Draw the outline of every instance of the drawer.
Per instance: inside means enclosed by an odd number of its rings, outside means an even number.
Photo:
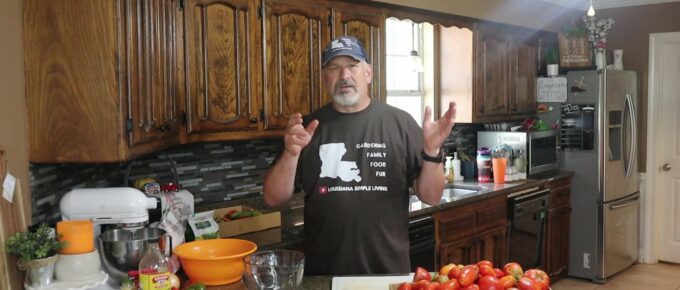
[[[564,187],[562,187],[551,189],[550,196],[550,203],[549,207],[550,209],[555,208],[566,205],[569,205],[570,191],[571,188],[568,186]]]
[[[475,228],[477,232],[482,231],[499,226],[506,225],[507,223],[507,201],[505,196],[499,196],[487,200],[476,209],[475,214],[476,221],[475,222]]]
[[[548,188],[553,189],[561,187],[569,187],[571,183],[571,177],[567,176],[568,177],[564,177],[557,179],[553,180],[545,184],[545,187]]]
[[[439,241],[451,241],[473,235],[475,232],[475,215],[474,211],[460,212],[453,215],[447,213],[454,210],[449,210],[448,212],[444,213],[437,219],[436,226]]]

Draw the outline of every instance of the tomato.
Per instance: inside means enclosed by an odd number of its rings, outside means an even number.
[[[503,270],[506,275],[512,275],[516,280],[520,280],[518,279],[523,276],[523,271],[521,267],[518,263],[514,262],[508,262],[503,268]]]
[[[462,267],[454,266],[456,267],[451,268],[447,276],[451,279],[457,279],[461,271]]]
[[[494,276],[483,276],[479,279],[478,283],[480,288],[480,290],[500,290],[504,289],[499,286],[499,279]]]
[[[534,280],[530,278],[526,277],[520,277],[518,281],[517,282],[516,287],[520,290],[539,290],[541,289],[539,284]]]
[[[422,280],[431,281],[432,278],[430,273],[425,269],[420,267],[417,267],[415,271],[414,277],[413,281],[416,282]]]
[[[400,284],[398,290],[412,290],[412,284],[408,282],[404,282]]]
[[[488,266],[493,269],[493,265],[492,262],[491,262],[487,260],[483,260],[478,262],[477,261],[476,265],[481,268],[481,266]]]
[[[499,279],[499,285],[503,287],[504,288],[508,288],[513,287],[516,283],[516,282],[515,278],[511,275],[506,275]]]
[[[438,290],[456,290],[460,288],[461,287],[460,284],[457,279],[452,279],[444,283],[440,286]]]
[[[479,285],[476,284],[472,284],[470,285],[459,289],[462,290],[480,290],[480,289]]]
[[[460,273],[458,277],[458,281],[460,282],[461,286],[466,287],[472,284],[476,281],[478,277],[478,273],[479,269],[476,265],[467,265],[462,268]]]
[[[501,278],[505,276],[505,274],[502,269],[497,268],[492,269],[494,270],[496,277],[500,279]]]
[[[479,267],[479,275],[482,276],[496,276],[496,274],[493,269],[490,266],[484,265],[480,266]]]
[[[427,290],[429,286],[430,282],[431,281],[425,280],[420,280],[418,281],[410,284],[412,285],[412,290]]]
[[[440,285],[440,283],[436,282],[431,282],[426,289],[429,290],[435,290],[439,289]]]
[[[440,268],[439,273],[441,275],[448,275],[448,274],[451,270],[452,269],[457,267],[456,264],[450,263],[446,265],[445,265]]]
[[[448,281],[450,280],[447,275],[436,275],[436,276],[433,280],[433,282],[437,282],[441,284],[443,284]]]
[[[543,271],[539,269],[530,269],[524,273],[524,276],[533,279],[540,286],[542,290],[547,290],[550,284],[550,279],[548,275]]]

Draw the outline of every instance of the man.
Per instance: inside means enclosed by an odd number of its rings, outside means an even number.
[[[367,62],[364,50],[357,38],[344,36],[332,41],[325,49],[322,59],[324,84],[332,96],[332,102],[303,118],[298,112],[290,118],[284,137],[284,150],[274,165],[269,169],[264,178],[264,201],[271,206],[283,204],[290,198],[299,184],[305,192],[304,227],[305,273],[312,275],[335,275],[397,273],[410,273],[408,230],[410,187],[414,188],[420,200],[428,204],[439,204],[445,182],[441,146],[454,126],[455,106],[452,102],[445,115],[436,122],[431,121],[431,109],[426,107],[422,131],[411,116],[403,111],[371,99],[368,92],[372,76],[372,68]]]

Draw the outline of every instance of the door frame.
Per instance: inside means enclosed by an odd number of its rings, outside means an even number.
[[[657,77],[660,73],[655,65],[656,50],[657,46],[662,45],[669,37],[680,38],[680,32],[669,32],[665,33],[651,33],[649,36],[649,57],[648,98],[647,141],[646,183],[645,194],[643,198],[642,210],[642,244],[640,261],[644,263],[658,263],[659,259],[659,253],[658,249],[660,242],[661,227],[656,221],[656,213],[663,209],[661,203],[658,199],[656,194],[658,173],[658,156],[656,148],[659,144],[656,139],[661,135],[658,131],[660,104],[661,102],[659,92],[656,88],[658,82]]]

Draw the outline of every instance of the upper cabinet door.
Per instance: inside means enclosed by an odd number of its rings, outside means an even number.
[[[511,65],[511,93],[509,99],[509,113],[512,115],[530,115],[536,113],[536,77],[538,66],[538,56],[537,52],[538,48],[537,41],[532,37],[525,34],[523,35],[515,35],[512,42]]]
[[[314,1],[295,1],[263,0],[265,14],[264,21],[265,41],[264,54],[264,71],[265,129],[282,129],[286,127],[289,117],[295,113],[307,114],[326,103],[323,86],[321,68],[321,58],[324,47],[330,40],[330,9]]]
[[[505,32],[499,29],[488,27],[482,24],[477,26],[475,34],[476,41],[475,54],[476,58],[475,77],[475,113],[478,121],[492,120],[499,117],[504,118],[508,113],[509,75],[509,42]]]
[[[361,6],[357,4],[349,4],[340,2],[333,7],[334,16],[335,20],[332,38],[338,37],[344,35],[354,36],[361,41],[366,50],[368,60],[373,68],[373,76],[370,93],[370,97],[384,100],[386,93],[384,78],[384,62],[383,57],[385,53],[383,40],[384,36],[385,18],[381,10],[373,7]]]
[[[177,72],[175,20],[177,5],[175,1],[165,0],[153,0],[149,1],[131,0],[121,2],[124,6],[123,21],[121,25],[124,37],[122,50],[125,57],[124,69],[120,71],[126,72],[122,80],[128,104],[128,139],[130,148],[153,143],[169,138],[174,141],[178,135],[178,118],[176,113],[177,85]]]
[[[256,4],[247,0],[187,0],[184,10],[184,22],[185,40],[187,133],[190,138],[201,138],[191,136],[206,133],[258,130],[257,105],[257,83],[253,80],[257,79],[258,53],[255,42],[260,43],[260,32]]]

